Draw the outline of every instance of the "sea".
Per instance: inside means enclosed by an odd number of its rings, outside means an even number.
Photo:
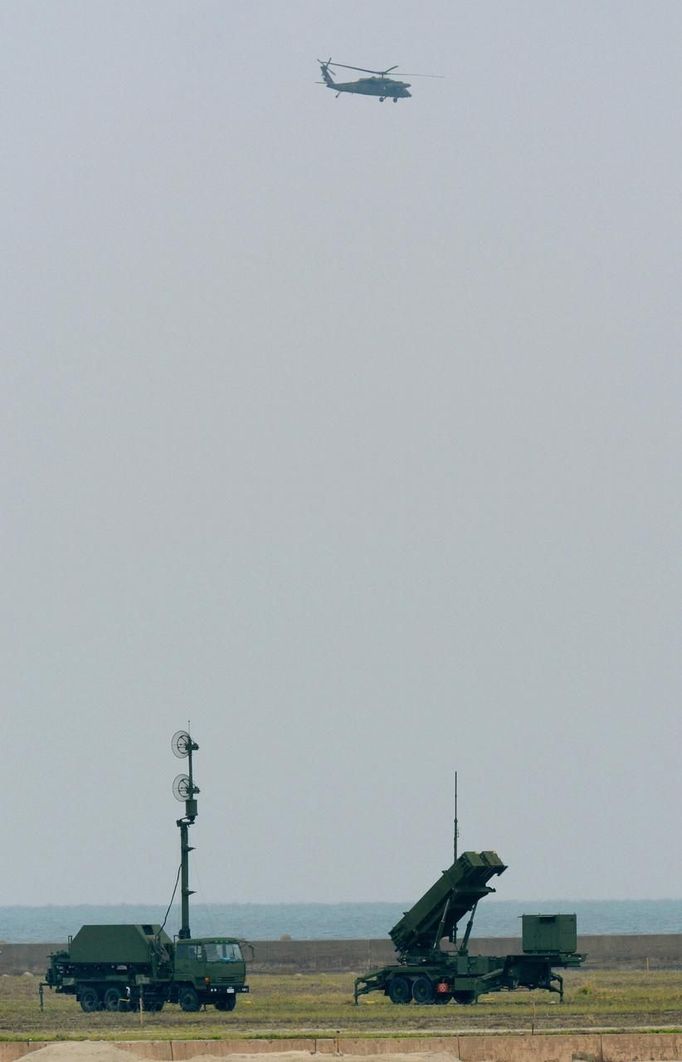
[[[357,902],[353,903],[221,904],[192,904],[191,927],[193,936],[231,935],[253,940],[275,940],[288,937],[295,940],[378,939],[388,937],[388,931],[412,904],[386,902]],[[491,899],[477,911],[472,937],[520,937],[520,914],[576,912],[579,934],[655,934],[682,933],[682,899],[636,900],[575,900],[521,901]],[[135,923],[162,924],[166,911],[165,907],[151,904],[124,905],[32,906],[0,906],[0,942],[63,943],[84,924]],[[172,907],[166,922],[166,930],[172,937],[180,927],[180,907]]]

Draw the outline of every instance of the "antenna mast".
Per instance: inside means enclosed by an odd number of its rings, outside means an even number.
[[[189,897],[195,892],[189,888],[189,853],[194,849],[189,844],[189,828],[194,822],[198,813],[198,805],[196,797],[200,791],[193,778],[192,754],[200,748],[191,738],[189,731],[178,731],[172,736],[171,749],[178,758],[188,758],[188,774],[178,775],[173,782],[173,793],[177,800],[185,802],[185,814],[176,823],[180,830],[181,864],[181,927],[178,935],[180,939],[189,939],[191,935],[189,921]]]
[[[454,823],[453,838],[454,862],[456,862],[458,858],[458,840],[459,836],[458,817],[458,773],[455,769],[454,776]]]

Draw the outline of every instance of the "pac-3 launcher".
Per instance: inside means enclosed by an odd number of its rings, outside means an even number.
[[[375,991],[383,991],[393,1003],[444,1004],[451,1000],[463,1004],[474,1003],[481,994],[524,987],[530,989],[540,988],[563,995],[563,979],[554,969],[579,966],[585,959],[577,951],[576,914],[522,915],[522,953],[503,956],[469,955],[468,946],[478,902],[496,890],[488,883],[507,869],[494,851],[463,853],[396,924],[389,934],[396,948],[398,962],[355,979],[354,998]],[[457,923],[469,915],[461,942],[457,947]],[[453,947],[445,951],[441,945],[446,938]]]

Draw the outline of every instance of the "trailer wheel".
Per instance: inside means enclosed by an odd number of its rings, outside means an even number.
[[[182,1010],[186,1012],[197,1012],[200,1008],[200,1003],[198,995],[194,988],[190,985],[185,985],[178,993],[178,1002]]]
[[[406,1004],[410,1002],[411,996],[411,988],[409,980],[402,976],[394,976],[390,981],[388,987],[388,993],[389,997],[394,1004]]]
[[[119,1010],[120,998],[120,992],[118,988],[112,987],[108,987],[104,992],[102,1000],[104,1009],[111,1012],[116,1012]]]
[[[87,1013],[92,1013],[100,1009],[100,999],[96,989],[92,986],[86,985],[79,988],[79,999],[82,1010]]]
[[[414,981],[412,987],[412,997],[415,1003],[422,1005],[431,1004],[434,1000],[434,986],[427,976],[419,976]]]
[[[236,993],[234,994],[230,994],[215,1000],[215,1008],[220,1011],[230,1012],[234,1010],[236,1005]]]

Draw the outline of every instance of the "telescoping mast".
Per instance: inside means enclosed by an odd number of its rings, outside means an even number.
[[[195,849],[189,844],[189,827],[194,824],[198,811],[198,803],[196,798],[200,791],[194,781],[192,756],[200,747],[191,737],[189,731],[180,730],[174,734],[171,743],[172,750],[178,759],[188,759],[188,773],[176,776],[172,788],[174,796],[185,803],[185,813],[176,823],[180,830],[181,868],[181,926],[178,935],[179,939],[190,939],[191,935],[189,920],[189,898],[194,892],[189,886],[189,853]]]

